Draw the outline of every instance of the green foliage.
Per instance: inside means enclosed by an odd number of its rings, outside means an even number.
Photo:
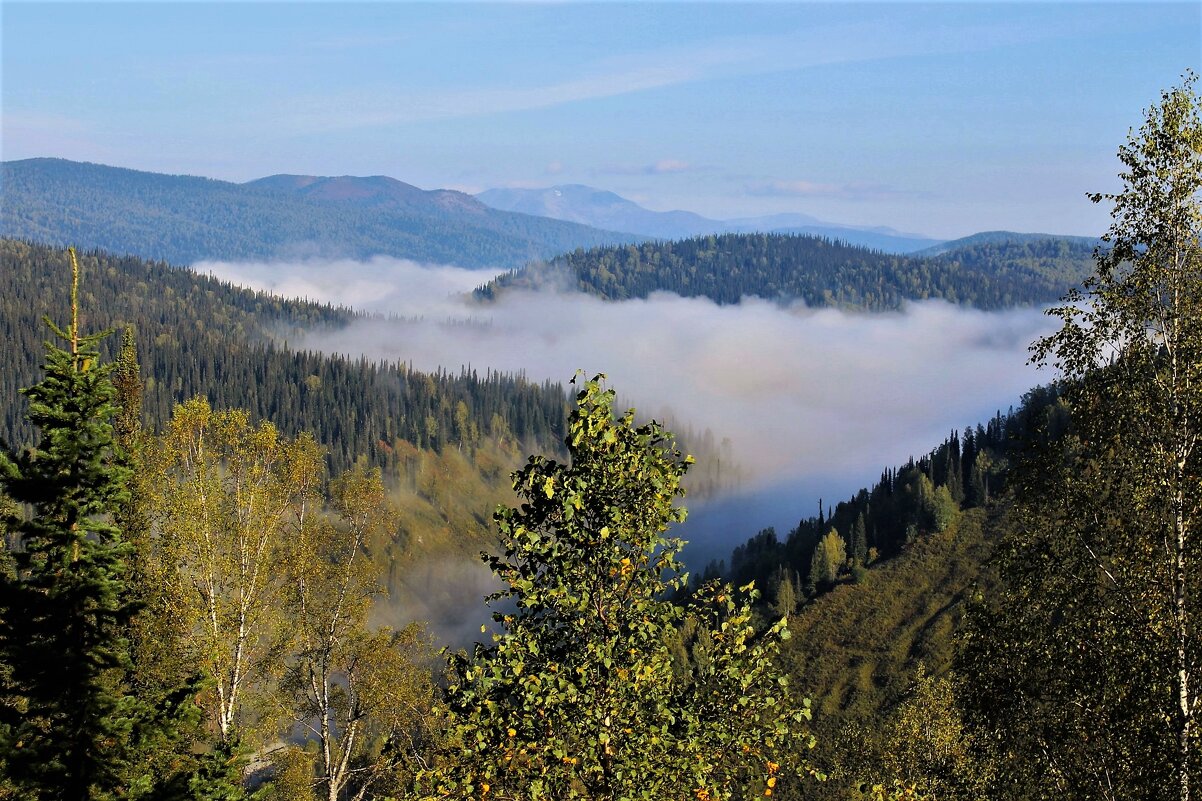
[[[796,611],[799,599],[799,587],[795,573],[782,566],[778,571],[773,582],[775,590],[771,607],[775,618],[786,618]]]
[[[1034,345],[1036,358],[1060,368],[1071,381],[1064,400],[1071,415],[1069,429],[1032,453],[1015,476],[1015,527],[998,551],[1002,589],[976,608],[960,662],[972,691],[965,696],[975,720],[998,744],[1002,757],[999,790],[1012,798],[1103,798],[1190,799],[1200,774],[1194,679],[1202,662],[1198,648],[1198,524],[1202,517],[1202,273],[1202,107],[1190,77],[1147,112],[1145,123],[1119,150],[1124,188],[1111,199],[1114,220],[1094,276],[1058,310],[1062,330]]]
[[[844,541],[836,529],[832,528],[819,542],[812,557],[809,577],[816,591],[822,591],[829,588],[837,579],[847,559]]]
[[[866,564],[868,552],[867,539],[867,531],[864,514],[858,514],[851,530],[849,551],[853,567],[862,567]]]
[[[80,335],[78,316],[78,266],[71,250],[73,272],[70,325],[66,331],[47,321],[54,334],[68,344],[65,348],[48,342],[43,382],[23,391],[30,401],[29,420],[41,434],[38,445],[16,455],[0,454],[0,490],[29,511],[11,507],[3,523],[6,535],[19,545],[11,554],[12,570],[0,574],[0,761],[8,788],[24,799],[112,799],[146,791],[153,778],[137,775],[148,749],[174,737],[188,692],[186,687],[157,705],[130,693],[132,664],[128,628],[137,610],[128,582],[131,550],[114,521],[128,497],[129,470],[113,440],[114,396],[111,365],[100,364],[98,346],[107,333]]]
[[[149,796],[154,801],[265,801],[266,788],[251,792],[244,787],[243,776],[248,760],[245,750],[237,740],[217,742],[210,750],[196,755],[190,760],[192,767],[188,772],[177,774],[167,786]]]
[[[931,797],[945,801],[969,801],[987,796],[991,768],[978,755],[973,736],[964,725],[950,678],[930,676],[920,662],[913,686],[885,725],[882,759],[884,775],[903,778]]]
[[[1065,241],[992,243],[931,258],[890,255],[817,237],[774,234],[721,234],[670,242],[657,241],[573,251],[545,263],[534,263],[500,278],[478,290],[478,296],[491,299],[506,288],[565,284],[610,300],[646,297],[654,291],[669,291],[687,297],[706,297],[720,304],[738,303],[745,296],[802,301],[808,306],[882,311],[899,308],[904,301],[934,298],[989,309],[1053,301],[1086,275],[1093,244]]]
[[[940,532],[946,530],[958,514],[960,510],[947,485],[941,485],[937,489],[926,475],[919,475],[913,487],[922,528],[929,531]]]
[[[680,483],[689,462],[655,423],[636,427],[632,411],[615,420],[612,410],[613,394],[593,379],[579,392],[566,439],[571,461],[565,464],[535,456],[514,477],[514,488],[525,501],[520,508],[503,507],[495,514],[504,554],[485,558],[505,587],[489,598],[503,607],[493,615],[499,629],[491,646],[477,645],[473,656],[452,656],[447,701],[449,743],[440,769],[430,776],[436,795],[534,799],[727,798],[739,793],[771,791],[779,772],[798,773],[799,748],[808,745],[807,710],[788,704],[784,681],[775,676],[774,655],[786,631],[783,619],[764,633],[755,632],[748,603],[737,604],[729,588],[709,587],[691,611],[695,636],[686,644],[678,638],[687,611],[671,599],[687,583],[675,558],[683,543],[664,534],[670,523],[683,520],[686,511],[673,503],[683,492]]]

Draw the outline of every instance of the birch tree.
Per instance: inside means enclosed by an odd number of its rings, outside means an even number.
[[[1068,380],[1066,398],[1072,413],[1072,431],[1051,441],[1016,477],[1017,531],[1001,547],[1002,598],[977,616],[964,654],[975,701],[1009,754],[1010,786],[1021,797],[1192,799],[1197,777],[1199,525],[1202,515],[1202,261],[1202,123],[1192,75],[1146,112],[1145,124],[1120,149],[1122,190],[1092,200],[1113,203],[1113,223],[1098,254],[1097,273],[1055,313],[1062,329],[1032,346],[1036,360],[1059,368]]]
[[[177,407],[166,433],[154,443],[156,476],[155,523],[163,562],[176,565],[182,586],[181,603],[195,658],[209,678],[210,688],[201,698],[226,743],[239,739],[243,727],[250,722],[248,693],[263,676],[263,667],[285,649],[292,624],[285,604],[286,564],[296,536],[318,505],[322,463],[319,448],[307,435],[288,441],[267,421],[253,426],[244,410],[214,411],[204,399],[195,399]]]
[[[283,696],[291,719],[317,743],[316,769],[312,782],[319,797],[331,801],[363,799],[381,780],[393,780],[404,762],[421,759],[424,727],[432,704],[433,688],[424,633],[416,624],[397,632],[389,628],[371,630],[368,619],[373,600],[385,592],[377,556],[394,520],[377,470],[355,469],[331,481],[328,504],[331,517],[313,521],[301,530],[289,573],[287,606],[295,611],[295,641],[284,671]]]
[[[751,587],[737,595],[729,586],[707,585],[686,609],[672,598],[688,582],[676,558],[683,542],[666,534],[670,524],[684,520],[681,480],[690,461],[657,423],[635,426],[633,409],[617,418],[612,411],[614,391],[602,388],[599,375],[578,392],[566,439],[569,464],[535,456],[512,479],[522,504],[499,508],[494,516],[504,553],[484,557],[504,587],[490,597],[498,630],[490,647],[478,642],[471,656],[461,653],[450,658],[445,708],[447,739],[440,764],[428,775],[434,797],[507,801],[670,799],[698,801],[771,796],[779,782],[807,775],[804,752],[810,744],[808,702],[795,705],[778,667],[780,642],[788,635],[784,619],[761,631],[752,624]],[[686,617],[692,619],[690,638],[679,634]]]

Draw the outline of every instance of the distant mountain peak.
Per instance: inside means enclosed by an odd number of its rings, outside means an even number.
[[[841,225],[822,221],[807,214],[789,213],[725,220],[710,219],[692,212],[680,210],[661,212],[650,210],[611,191],[580,184],[562,184],[544,188],[504,188],[487,190],[476,195],[477,199],[492,208],[580,223],[598,228],[669,240],[731,232],[743,233],[768,232],[808,234],[893,253],[908,253],[938,244],[939,240],[882,227]]]

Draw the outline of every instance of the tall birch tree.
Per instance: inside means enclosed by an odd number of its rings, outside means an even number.
[[[287,649],[292,624],[286,603],[287,564],[298,533],[319,507],[323,465],[319,448],[308,435],[287,440],[269,423],[252,424],[244,410],[214,411],[205,400],[197,398],[177,407],[166,433],[154,443],[156,476],[155,527],[159,535],[160,559],[177,567],[182,589],[180,596],[194,657],[208,678],[209,688],[201,697],[224,742],[235,742],[256,716],[251,714],[253,691],[271,679],[263,669]]]
[[[281,696],[291,720],[317,744],[313,785],[321,799],[360,801],[381,782],[394,781],[408,761],[410,774],[422,756],[424,731],[433,701],[433,683],[428,664],[433,658],[420,626],[412,625],[400,631],[368,626],[373,600],[384,593],[383,572],[377,559],[395,516],[389,508],[378,470],[355,469],[330,482],[327,516],[312,521],[301,530],[290,567],[286,603],[294,612],[295,640],[283,672]]]
[[[1147,111],[1144,124],[1120,149],[1122,191],[1092,196],[1095,202],[1113,202],[1113,223],[1098,254],[1096,274],[1053,313],[1062,320],[1062,329],[1032,346],[1036,360],[1059,368],[1067,379],[1073,429],[1031,460],[1016,478],[1017,532],[1001,547],[1002,598],[976,616],[963,661],[974,689],[971,695],[1011,757],[1009,782],[1023,797],[1138,798],[1191,801],[1198,777],[1198,606],[1200,588],[1198,527],[1202,517],[1202,256],[1202,122],[1192,74]]]

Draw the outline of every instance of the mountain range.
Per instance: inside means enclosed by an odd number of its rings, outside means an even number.
[[[379,255],[472,268],[514,269],[582,249],[734,233],[799,234],[893,255],[940,256],[964,247],[1019,245],[1055,240],[1071,243],[1076,251],[1097,239],[989,231],[948,242],[883,227],[855,227],[826,222],[800,213],[715,220],[687,211],[654,212],[614,193],[577,184],[538,189],[492,189],[474,196],[454,190],[425,190],[388,176],[324,176],[280,174],[240,183],[190,176],[161,174],[61,159],[39,158],[0,163],[0,235],[53,245],[71,245],[187,264],[203,260],[271,260],[312,257],[363,258]]]
[[[574,222],[607,230],[620,231],[652,238],[672,240],[719,233],[788,233],[812,235],[895,254],[909,253],[940,245],[942,240],[901,232],[885,227],[858,227],[826,222],[808,215],[792,213],[721,220],[711,219],[689,211],[652,211],[612,192],[573,183],[540,189],[503,188],[487,190],[476,195],[476,199],[496,209]]]
[[[389,177],[334,177],[276,175],[242,184],[190,176],[168,175],[87,163],[42,158],[0,163],[0,235],[55,245],[72,245],[189,264],[203,259],[264,260],[308,256],[363,258],[380,255],[475,268],[517,267],[531,259],[546,258],[577,248],[634,241],[635,236],[598,230],[580,224],[493,209],[464,193],[447,190],[423,190]]]

